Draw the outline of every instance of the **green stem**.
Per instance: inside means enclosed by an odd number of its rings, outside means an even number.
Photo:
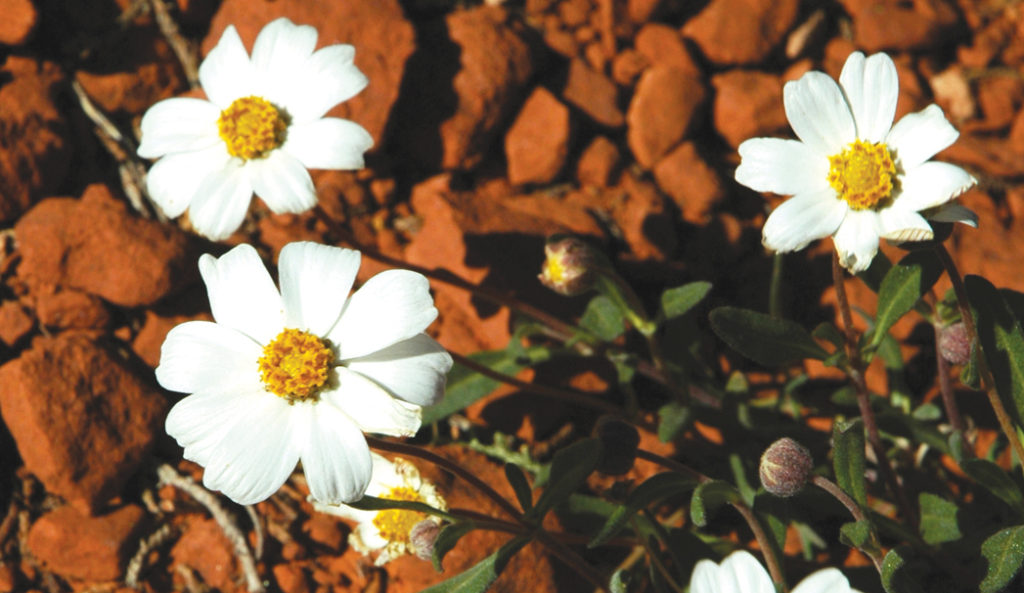
[[[769,314],[774,318],[782,318],[782,303],[781,298],[784,255],[780,252],[776,252],[773,257],[773,262],[769,292]]]
[[[810,482],[824,490],[830,494],[846,507],[855,520],[859,522],[864,521],[870,523],[867,517],[858,504],[837,485],[823,476],[815,475]],[[875,565],[877,570],[881,573],[882,563],[883,558],[873,530],[871,535],[874,545],[873,549],[868,549],[860,548],[862,552],[868,555]]]

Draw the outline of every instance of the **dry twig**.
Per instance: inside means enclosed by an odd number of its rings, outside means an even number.
[[[179,62],[191,89],[199,88],[199,81],[196,55],[191,44],[181,34],[177,24],[171,15],[164,0],[151,0],[151,4],[157,25],[173,50]]]
[[[133,588],[137,588],[139,583],[139,577],[145,565],[146,557],[152,550],[163,545],[171,539],[177,532],[173,525],[167,523],[162,526],[152,533],[146,538],[140,541],[138,549],[128,564],[124,580],[126,586]]]

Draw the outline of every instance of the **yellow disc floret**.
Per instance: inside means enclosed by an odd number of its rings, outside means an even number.
[[[261,379],[268,390],[292,403],[298,400],[308,400],[315,399],[321,387],[327,382],[329,369],[334,360],[334,354],[325,341],[311,333],[295,329],[285,329],[263,349],[263,354],[258,361]]]
[[[875,209],[884,206],[892,196],[896,171],[892,156],[885,143],[874,144],[860,140],[856,140],[848,145],[847,149],[837,155],[829,157],[830,169],[827,179],[840,198],[844,200],[855,210]]]
[[[426,513],[399,509],[389,509],[378,512],[372,521],[373,525],[377,528],[381,537],[391,543],[400,543],[407,544],[409,540],[409,535],[413,527],[427,517]],[[425,502],[416,490],[407,486],[399,486],[380,496],[380,498],[392,500],[404,501]]]
[[[255,96],[248,96],[236,100],[227,108],[222,111],[218,120],[219,135],[226,143],[228,152],[233,156],[247,160],[264,157],[284,142],[290,118],[285,112],[263,98]]]

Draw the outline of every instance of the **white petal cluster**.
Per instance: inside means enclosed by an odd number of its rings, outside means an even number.
[[[380,566],[401,555],[418,553],[409,538],[410,534],[405,528],[410,521],[434,521],[439,527],[441,518],[411,511],[394,510],[376,511],[361,510],[345,505],[330,505],[314,501],[313,505],[315,510],[356,522],[356,526],[349,536],[349,544],[356,550],[365,555],[376,554],[375,565]],[[394,498],[394,493],[399,490],[407,495],[414,493],[423,503],[443,511],[447,509],[447,504],[430,482],[423,479],[414,465],[404,459],[396,458],[393,462],[375,453],[371,453],[373,460],[373,475],[365,494],[379,498]],[[387,531],[401,525],[403,534],[392,534]]]
[[[142,141],[137,153],[144,158],[159,159],[148,172],[147,185],[151,197],[168,217],[178,217],[188,210],[195,230],[213,240],[224,239],[240,227],[254,192],[276,213],[300,213],[313,207],[318,200],[308,169],[357,169],[364,166],[363,153],[373,146],[372,136],[358,124],[341,118],[323,117],[329,109],[359,93],[368,82],[353,62],[355,50],[351,45],[330,45],[314,52],[318,35],[314,27],[297,25],[281,17],[260,30],[250,58],[234,26],[229,26],[199,67],[199,79],[208,99],[172,98],[158,102],[148,110],[141,121]],[[233,157],[219,127],[220,118],[237,100],[255,96],[278,108],[287,120],[282,143],[256,158]]]
[[[898,74],[890,57],[882,52],[866,58],[860,51],[850,55],[841,73],[839,84],[822,72],[809,72],[784,87],[784,104],[787,118],[799,140],[756,138],[745,141],[738,148],[742,161],[735,174],[737,181],[755,190],[793,196],[772,212],[763,228],[763,244],[776,252],[800,250],[812,241],[831,235],[843,266],[855,273],[866,270],[877,251],[880,238],[901,241],[930,240],[934,232],[926,219],[962,222],[976,226],[974,213],[950,201],[974,184],[976,180],[959,166],[928,160],[959,137],[936,104],[893,123],[898,96]],[[896,167],[891,197],[874,208],[852,209],[829,182],[830,157],[837,155],[855,141],[886,145]]]
[[[357,251],[305,242],[286,244],[279,256],[279,291],[254,248],[241,244],[219,258],[204,254],[199,262],[215,322],[193,321],[176,326],[166,335],[156,376],[165,389],[190,394],[174,406],[166,419],[166,430],[184,449],[184,457],[205,467],[204,486],[222,492],[240,504],[252,504],[270,497],[285,481],[301,460],[312,498],[332,504],[360,499],[371,480],[371,456],[363,432],[395,436],[413,436],[421,424],[421,407],[441,400],[452,357],[424,331],[437,315],[425,276],[410,271],[391,270],[375,275],[350,296],[362,256]],[[325,383],[315,398],[289,400],[268,390],[258,367],[267,346],[287,327],[322,338],[334,356]]]
[[[707,559],[700,560],[695,567],[690,580],[689,593],[775,593],[776,590],[766,569],[747,551],[738,551],[733,553],[719,564]],[[791,593],[860,593],[856,590],[851,588],[847,579],[837,568],[826,568],[815,572],[805,578],[793,589]]]

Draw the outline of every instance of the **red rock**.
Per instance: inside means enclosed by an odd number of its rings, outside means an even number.
[[[543,87],[537,87],[524,104],[505,137],[505,149],[508,165],[508,179],[514,185],[531,183],[542,184],[551,182],[563,168],[568,151],[570,128],[569,109]]]
[[[626,49],[616,55],[613,59],[611,65],[611,71],[612,79],[621,86],[632,86],[640,75],[650,64],[646,57],[635,49]]]
[[[1005,224],[996,223],[1002,218],[999,214],[996,200],[979,189],[973,189],[962,195],[958,201],[975,211],[984,225],[980,231],[956,224],[952,243],[955,247],[953,256],[961,272],[980,275],[1000,288],[1007,288],[1020,292],[1024,291],[1024,277],[1020,272],[1019,254],[1024,252],[1024,219],[1016,218]]]
[[[292,563],[286,564],[278,564],[273,567],[272,571],[278,586],[283,593],[310,593],[310,586],[309,579],[304,570],[296,564]]]
[[[575,28],[587,22],[589,12],[591,8],[591,4],[590,0],[564,0],[558,4],[558,13],[563,23],[570,28]]]
[[[37,296],[35,307],[37,317],[40,324],[48,328],[57,330],[74,329],[104,329],[110,321],[110,315],[102,301],[98,298],[85,293],[73,290],[63,290],[57,292]]]
[[[186,566],[199,573],[204,583],[213,588],[225,591],[235,590],[234,581],[237,575],[237,562],[231,545],[215,520],[207,518],[193,519],[170,551],[175,563]]]
[[[0,303],[0,340],[8,346],[12,346],[30,333],[34,325],[33,317],[16,301],[11,300]]]
[[[602,74],[592,70],[581,60],[575,59],[571,61],[565,87],[562,91],[562,97],[568,102],[576,106],[596,122],[602,125],[613,128],[621,126],[624,122],[622,111],[618,107],[617,89],[614,83]]]
[[[555,17],[557,25],[544,28],[544,43],[553,51],[567,58],[576,58],[579,52],[579,45],[573,33],[561,27],[561,23],[557,21],[557,17]]]
[[[746,139],[763,136],[775,136],[789,128],[783,105],[782,81],[778,76],[762,72],[738,70],[733,70],[713,76],[712,83],[716,91],[713,106],[713,119],[717,130],[734,149]]]
[[[34,30],[38,20],[38,13],[30,0],[0,0],[0,13],[3,17],[0,21],[0,44],[15,46],[23,44]]]
[[[26,469],[37,476],[49,492],[59,495],[84,512],[99,508],[110,498],[118,494],[151,446],[163,418],[166,402],[160,394],[126,368],[120,359],[82,335],[61,334],[52,338],[40,337],[18,358],[0,367],[0,412],[17,445]]]
[[[898,0],[844,0],[843,4],[852,17],[854,40],[857,46],[867,52],[873,52],[887,50],[906,51],[926,49],[947,43],[951,36],[960,25],[959,13],[953,4],[944,0],[916,0],[911,7]]]
[[[145,512],[140,506],[128,505],[99,516],[90,517],[69,506],[60,507],[43,515],[32,526],[29,532],[27,544],[34,557],[50,571],[68,579],[87,581],[112,581],[122,578],[127,561],[137,548],[142,529],[145,525]]]
[[[50,198],[37,205],[15,225],[23,260],[17,273],[28,281],[75,288],[100,297],[116,305],[131,306],[149,305],[178,290],[196,275],[196,259],[190,251],[187,236],[178,228],[139,218],[128,212],[124,205],[113,200],[104,186],[93,186],[87,189],[80,201],[70,198]]]
[[[147,309],[142,326],[131,345],[133,351],[140,359],[154,369],[159,363],[162,345],[168,332],[175,326],[187,321],[202,320],[212,321],[212,317],[207,312],[196,316],[186,315],[180,315],[164,316]]]
[[[398,99],[407,61],[415,50],[415,31],[404,15],[398,0],[375,0],[371,2],[347,2],[296,0],[223,0],[209,27],[209,32],[202,45],[204,55],[215,46],[227,25],[234,25],[249,49],[262,27],[276,18],[283,16],[298,24],[316,25],[319,33],[318,47],[341,43],[353,45],[356,49],[355,62],[371,83],[356,96],[329,111],[328,115],[349,119],[362,125],[375,139],[375,150],[379,150],[384,140],[384,130],[393,107]]]
[[[664,0],[627,0],[626,13],[630,21],[634,23],[646,23],[655,15]]]
[[[582,186],[591,185],[602,187],[608,186],[619,163],[620,155],[618,148],[612,141],[603,136],[597,136],[583,152],[577,165],[577,179]]]
[[[749,64],[763,62],[767,56],[783,39],[796,22],[799,0],[713,0],[695,17],[686,22],[682,30],[683,35],[692,40],[712,63],[724,65]]]
[[[1018,112],[1011,125],[1010,132],[1008,138],[1008,146],[1011,151],[1018,155],[1024,155],[1024,109]]]
[[[1006,18],[997,18],[986,25],[979,31],[974,31],[972,42],[970,46],[958,46],[957,51],[958,62],[967,68],[986,68],[1009,43],[1013,36],[1015,24],[1013,20]]]
[[[697,146],[692,142],[684,142],[658,162],[654,170],[655,179],[662,190],[670,196],[679,208],[685,220],[695,224],[706,224],[715,204],[722,200],[725,194],[723,186],[716,171],[707,164],[697,151]]]
[[[303,525],[303,531],[309,535],[309,539],[330,549],[338,550],[342,548],[346,537],[347,531],[334,516],[323,513],[313,513],[310,517]]]
[[[627,141],[637,161],[644,167],[649,169],[690,131],[706,95],[705,88],[699,79],[673,66],[656,65],[645,71],[638,83],[627,113]]]
[[[1024,82],[1017,76],[995,74],[980,78],[976,83],[978,103],[984,116],[985,128],[993,130],[1006,127],[1010,125],[1024,100]]]
[[[4,563],[0,565],[0,593],[13,593],[19,585],[18,571],[17,570],[13,563]]]
[[[55,64],[9,55],[0,70],[0,80],[4,81],[0,88],[0,130],[4,131],[0,136],[0,222],[12,220],[20,215],[39,197],[55,190],[62,182],[68,170],[69,152],[65,122],[53,100],[58,88],[63,84],[63,75]]]
[[[676,29],[660,23],[648,23],[638,31],[634,40],[634,45],[637,51],[651,64],[661,64],[675,67],[692,76],[700,76],[701,72],[690,53],[686,48],[682,38]]]
[[[664,260],[674,252],[678,242],[674,227],[674,217],[666,205],[665,199],[653,183],[635,178],[631,175],[623,175],[621,186],[626,192],[626,197],[616,196],[610,208],[613,218],[630,248],[631,253],[637,260]]]

